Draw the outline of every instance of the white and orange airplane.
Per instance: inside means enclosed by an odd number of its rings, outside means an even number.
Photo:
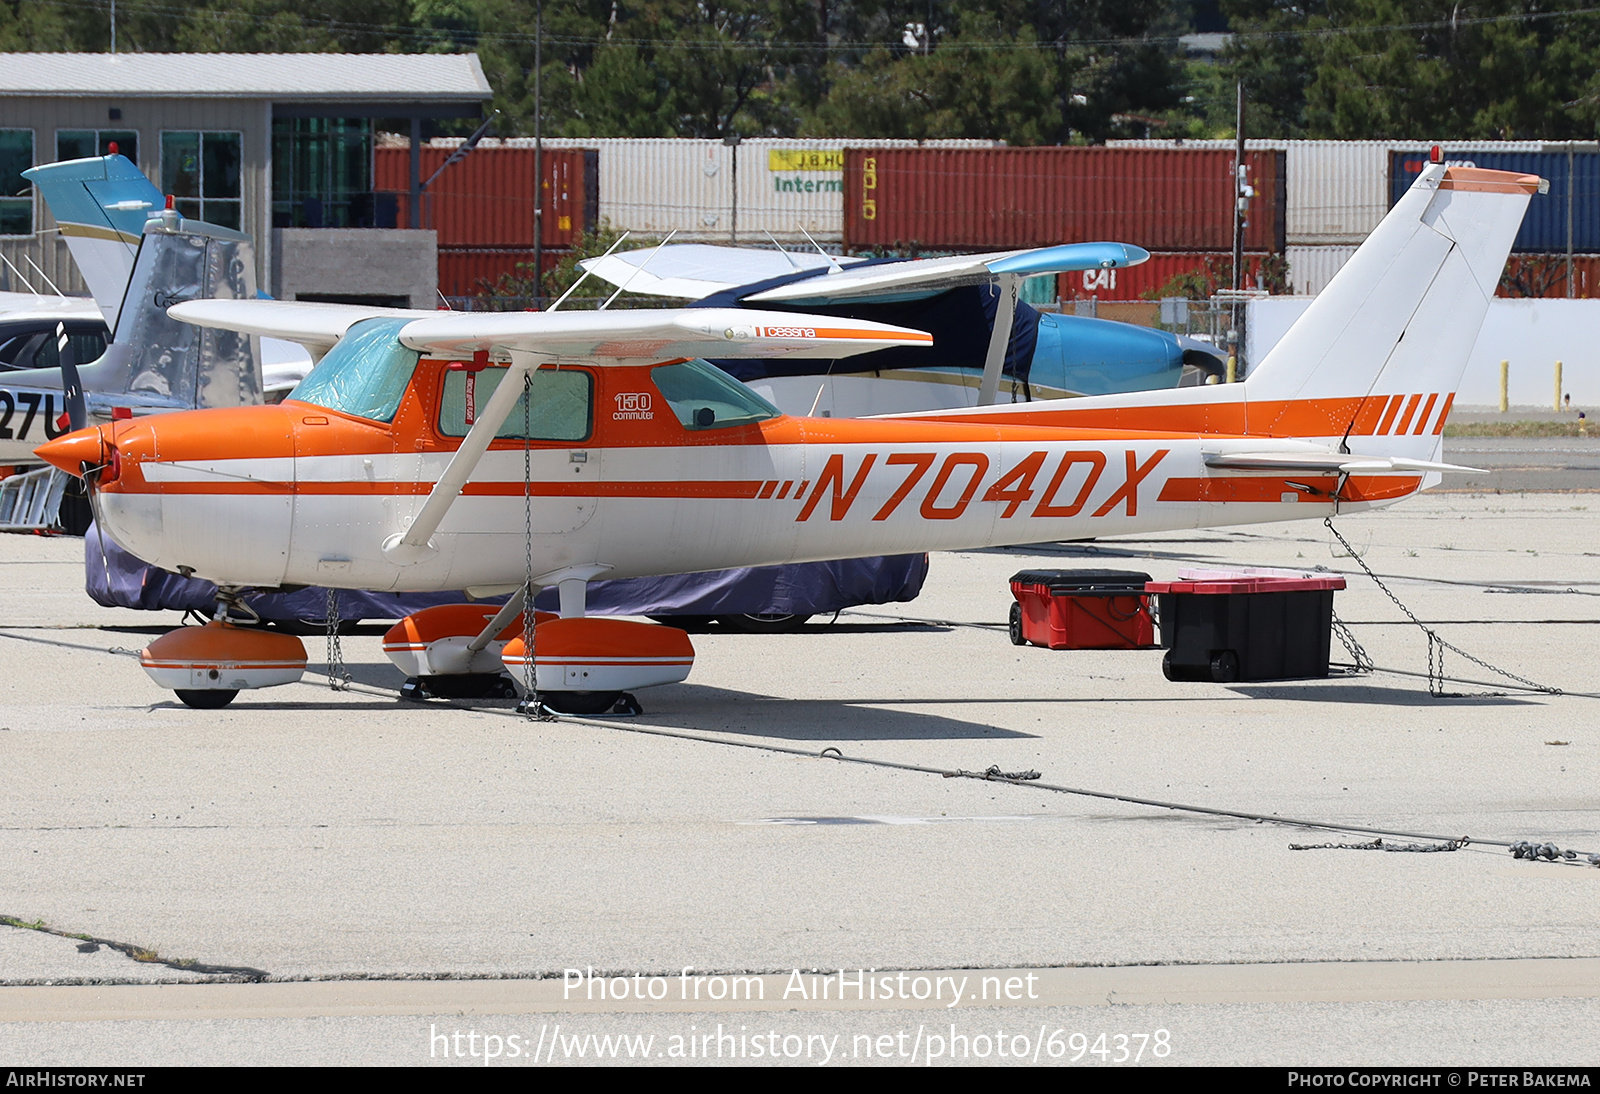
[[[169,313],[192,324],[301,341],[322,360],[284,404],[191,411],[79,430],[40,447],[37,454],[92,484],[100,527],[133,554],[163,568],[212,580],[222,589],[216,620],[162,636],[144,652],[146,671],[193,706],[222,706],[240,690],[297,680],[307,660],[299,639],[234,623],[227,606],[240,589],[309,586],[513,595],[504,609],[470,605],[430,609],[402,620],[385,639],[385,652],[409,675],[470,687],[527,664],[520,613],[526,589],[559,586],[561,612],[531,627],[536,692],[559,710],[603,709],[624,690],[685,679],[694,656],[685,632],[658,624],[583,617],[588,580],[1288,520],[1391,505],[1458,468],[1440,462],[1443,423],[1538,177],[1433,163],[1271,353],[1241,383],[859,419],[788,417],[699,358],[850,354],[929,340],[916,330],[797,313],[710,309],[617,312],[449,314],[247,300],[188,301]]]

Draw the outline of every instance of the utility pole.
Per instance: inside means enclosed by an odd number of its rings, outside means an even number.
[[[1247,202],[1244,116],[1245,98],[1242,80],[1236,84],[1236,136],[1232,191],[1233,203],[1232,282],[1233,297],[1230,308],[1230,324],[1228,334],[1227,382],[1236,382],[1239,370],[1238,364],[1240,315],[1239,293],[1243,286],[1243,258],[1244,220]]]
[[[739,148],[741,140],[740,134],[731,129],[731,119],[730,128],[726,130],[723,140],[724,144],[730,148],[731,164],[730,241],[732,245],[737,245],[738,203],[739,198],[738,183]]]
[[[1575,152],[1572,142],[1568,142],[1567,151],[1567,166],[1568,170],[1566,220],[1566,266],[1565,270],[1566,298],[1571,299],[1575,297],[1573,216],[1574,212],[1575,169]]]
[[[117,51],[116,10],[116,0],[110,0],[110,51],[114,56]]]
[[[535,65],[534,76],[535,90],[534,118],[535,154],[534,172],[535,180],[534,239],[534,308],[541,311],[543,306],[543,223],[545,184],[543,170],[542,125],[542,0],[536,1]]]

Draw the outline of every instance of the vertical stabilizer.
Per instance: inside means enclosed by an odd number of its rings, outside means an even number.
[[[181,217],[171,211],[144,223],[142,240],[127,284],[110,345],[98,361],[77,367],[92,416],[105,418],[115,406],[128,406],[137,412],[248,405],[262,402],[262,377],[257,339],[230,331],[204,330],[169,317],[166,310],[175,303],[198,299],[255,299],[254,260],[250,238],[236,231]],[[5,373],[6,387],[59,392],[64,388],[60,369],[31,369]]]
[[[160,192],[129,159],[114,153],[108,156],[58,162],[34,167],[23,172],[45,200],[92,295],[110,327],[115,327],[118,311],[132,270],[146,219],[161,209],[164,201]]]
[[[1537,176],[1431,164],[1295,324],[1245,381],[1249,433],[1285,436],[1305,435],[1305,400],[1319,402],[1317,435],[1391,437],[1396,441],[1361,444],[1361,451],[1414,455],[1435,450],[1452,397],[1458,387],[1531,196],[1547,185]]]

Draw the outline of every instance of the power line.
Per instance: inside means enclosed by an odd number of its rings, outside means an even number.
[[[899,39],[882,41],[826,41],[765,38],[750,40],[708,35],[704,37],[623,37],[612,34],[579,35],[546,33],[542,40],[548,44],[599,48],[607,45],[688,50],[847,53],[879,51],[908,52]],[[1600,6],[1544,12],[1532,12],[1371,25],[1242,30],[1228,35],[1235,42],[1306,40],[1407,31],[1449,30],[1503,24],[1530,24],[1600,14]],[[486,42],[534,43],[535,34],[499,29],[485,31],[309,18],[296,12],[281,12],[295,17],[301,27],[336,34],[362,34],[434,44],[447,41],[457,46],[476,46]],[[992,41],[946,40],[946,47],[975,51],[1050,51],[1091,48],[1179,47],[1183,39],[1173,36]],[[258,14],[221,8],[203,8],[123,2],[123,22],[127,24],[140,16],[155,16],[173,21],[188,20],[260,24]],[[110,0],[31,0],[41,6],[106,10]]]

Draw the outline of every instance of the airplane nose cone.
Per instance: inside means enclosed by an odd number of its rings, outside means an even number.
[[[36,456],[75,476],[82,477],[84,465],[92,467],[102,464],[103,438],[100,428],[95,427],[75,431],[41,445],[34,450]]]

